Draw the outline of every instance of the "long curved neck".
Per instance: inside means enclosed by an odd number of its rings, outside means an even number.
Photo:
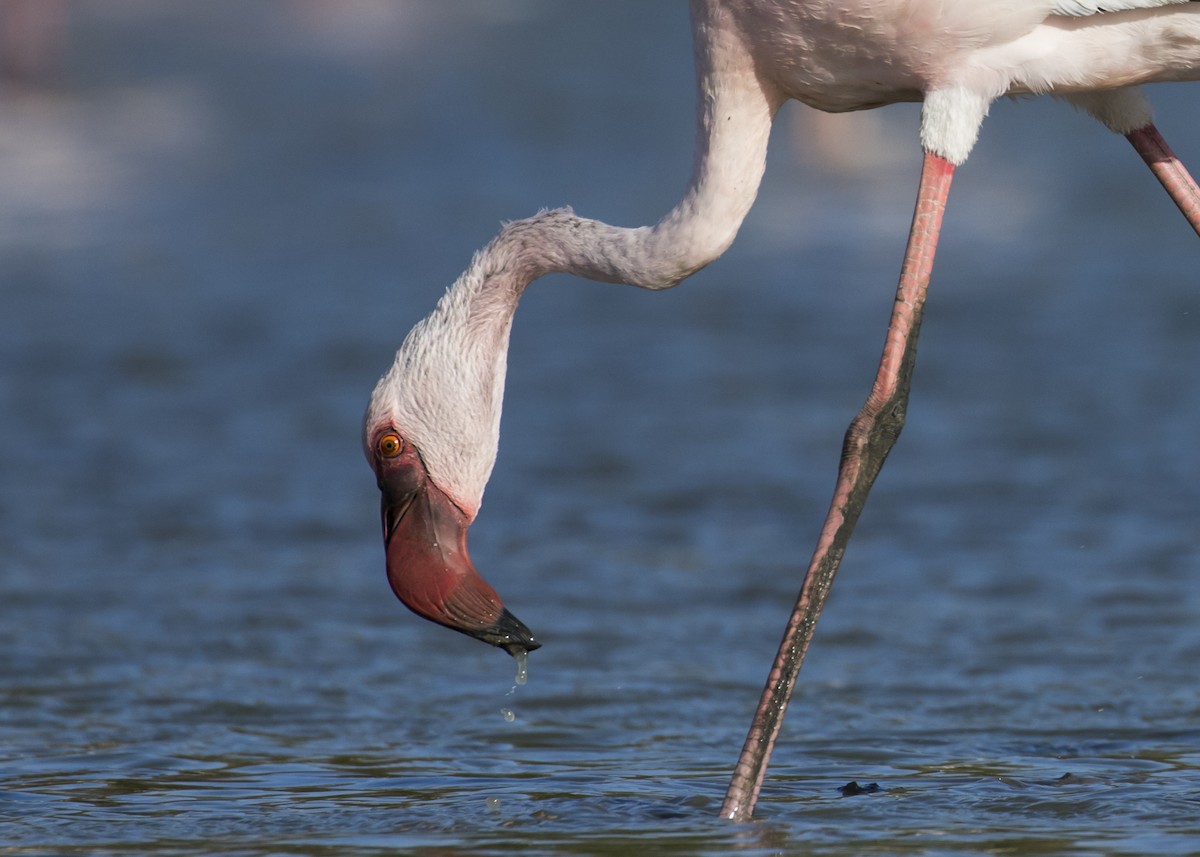
[[[653,290],[670,288],[720,256],[732,243],[757,194],[764,171],[768,141],[774,115],[783,99],[757,76],[752,59],[730,17],[708,2],[693,3],[693,21],[697,74],[697,132],[692,174],[687,190],[676,206],[655,225],[625,229],[575,215],[571,209],[548,210],[509,224],[477,256],[458,287],[476,290],[476,297],[487,305],[495,299],[512,306],[529,283],[547,273],[568,273],[595,280],[622,283]]]
[[[730,17],[711,0],[694,0],[693,17],[699,101],[696,151],[690,185],[680,201],[657,225],[624,229],[577,216],[569,209],[549,210],[505,226],[440,300],[435,310],[412,330],[401,347],[391,370],[379,383],[367,415],[368,423],[391,417],[420,448],[432,479],[473,517],[496,455],[509,334],[513,316],[523,290],[537,277],[560,271],[596,280],[625,283],[648,289],[667,289],[720,256],[732,242],[755,197],[762,178],[772,118],[783,99],[757,76],[752,60]]]

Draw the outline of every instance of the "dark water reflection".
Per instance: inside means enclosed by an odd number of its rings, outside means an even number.
[[[999,104],[957,185],[931,300],[910,423],[866,513],[818,635],[755,824],[734,829],[712,819],[823,512],[844,427],[867,390],[893,285],[917,171],[914,109],[826,121],[794,108],[781,119],[761,200],[728,257],[664,296],[553,278],[529,291],[516,324],[501,458],[471,545],[485,573],[547,645],[532,657],[530,684],[511,695],[513,664],[503,655],[410,618],[386,591],[371,480],[357,445],[362,404],[399,340],[500,222],[560,202],[618,223],[650,222],[669,206],[687,178],[691,137],[690,52],[684,4],[158,4],[76,3],[56,85],[4,90],[0,142],[0,475],[0,852],[70,854],[1191,853],[1200,834],[1197,425],[1200,322],[1195,239],[1126,146],[1055,103]],[[1193,89],[1157,90],[1163,133],[1200,164]],[[836,789],[854,778],[883,791],[846,799]]]

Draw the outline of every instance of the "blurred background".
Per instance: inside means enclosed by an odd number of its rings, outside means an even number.
[[[304,781],[337,806],[367,746],[391,760],[426,754],[432,781],[461,765],[460,735],[526,769],[494,712],[511,680],[503,655],[409,616],[386,589],[374,482],[360,452],[359,421],[369,393],[402,338],[502,223],[557,204],[624,226],[654,222],[674,204],[689,178],[694,113],[690,37],[685,2],[234,0],[8,0],[0,4],[0,734],[27,842],[90,840],[74,819],[104,799],[128,821],[127,841],[146,839],[114,781],[144,783],[146,825],[187,785],[207,777],[209,800],[237,800],[220,778],[264,759],[320,759]],[[1126,142],[1065,105],[1043,99],[997,103],[953,191],[926,318],[909,422],[864,515],[802,681],[804,740],[845,745],[847,730],[980,729],[985,757],[1038,755],[1003,729],[1046,715],[1048,731],[1134,723],[1178,736],[1194,722],[1200,494],[1195,426],[1200,419],[1200,316],[1196,239]],[[526,293],[514,331],[500,458],[471,545],[479,568],[547,646],[534,656],[525,722],[512,727],[588,786],[587,766],[610,756],[613,772],[648,766],[664,783],[694,764],[705,800],[719,798],[828,501],[843,431],[870,387],[908,227],[920,156],[915,105],[830,117],[792,103],[779,116],[761,197],[729,253],[664,295],[552,276]],[[1155,87],[1160,129],[1185,161],[1200,165],[1195,86]],[[248,800],[273,804],[297,782],[261,771]],[[370,792],[415,801],[398,772]],[[636,741],[649,729],[665,744],[661,759]],[[214,830],[242,832],[231,803]],[[881,756],[824,774],[848,780]]]

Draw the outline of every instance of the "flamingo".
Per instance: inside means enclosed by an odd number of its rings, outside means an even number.
[[[787,704],[827,594],[871,486],[903,426],[921,319],[945,205],[955,169],[967,159],[992,100],[1006,94],[1050,94],[1072,103],[1130,141],[1196,231],[1200,234],[1200,190],[1157,131],[1140,83],[1200,79],[1200,5],[1178,0],[690,0],[699,97],[696,148],[691,182],[680,202],[655,225],[623,229],[579,216],[565,207],[506,224],[405,339],[374,390],[363,423],[363,445],[380,489],[387,573],[394,594],[416,614],[521,656],[541,645],[476,571],[467,551],[467,529],[477,515],[497,451],[510,328],[519,299],[531,281],[554,271],[654,290],[670,288],[719,257],[730,245],[755,198],[764,170],[769,131],[778,108],[790,98],[831,113],[867,109],[895,102],[922,102],[920,137],[923,157],[913,218],[879,368],[866,402],[847,430],[832,502],[720,811],[731,821],[751,818]]]

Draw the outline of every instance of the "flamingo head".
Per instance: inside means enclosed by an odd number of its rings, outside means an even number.
[[[374,391],[364,419],[363,436],[364,451],[381,492],[382,525],[388,579],[394,593],[413,613],[508,651],[512,656],[540,647],[528,628],[507,610],[496,592],[477,572],[467,550],[467,532],[478,511],[485,486],[496,457],[509,325],[502,322],[498,335],[485,335],[455,301],[452,289],[429,317],[412,330]]]

